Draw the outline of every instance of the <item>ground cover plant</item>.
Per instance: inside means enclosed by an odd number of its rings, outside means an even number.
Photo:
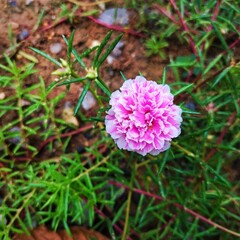
[[[89,1],[80,2],[71,0],[62,5],[60,1],[44,4],[45,11],[40,11],[41,2],[28,6],[39,10],[39,16],[33,26],[30,36],[19,38],[12,28],[13,24],[8,26],[8,44],[1,53],[0,102],[1,129],[0,136],[0,239],[21,239],[31,235],[38,239],[34,229],[43,225],[46,236],[48,229],[57,232],[60,239],[62,230],[74,235],[73,226],[83,226],[103,234],[94,236],[87,232],[89,239],[234,239],[240,238],[239,225],[239,138],[239,119],[240,65],[239,61],[240,41],[239,31],[240,14],[238,1],[161,1],[119,1],[117,6],[128,9],[130,22],[122,27],[115,1],[103,1],[99,4]],[[170,98],[174,98],[169,122],[177,128],[165,127],[177,131],[161,145],[160,140],[139,151],[140,144],[125,145],[136,136],[119,135],[124,123],[124,114],[119,113],[123,105],[119,105],[120,97],[132,96],[129,86],[135,78],[146,85],[141,91],[151,91],[145,96],[150,101],[156,90]],[[60,55],[49,51],[48,44],[55,36],[53,32],[60,32],[59,40],[65,46]],[[98,17],[105,2],[105,8],[116,8],[112,24],[101,22]],[[153,118],[137,97],[135,106],[146,109],[145,119],[151,131]],[[96,103],[92,109],[83,109],[83,102],[90,92]],[[112,54],[122,40],[125,45],[122,55]],[[17,11],[10,0],[4,7],[9,11],[20,12],[23,3]],[[131,118],[133,126],[139,126],[140,114]],[[119,121],[113,130],[113,120],[123,114],[123,122]],[[77,31],[87,27],[87,37]],[[48,18],[55,10],[58,17]],[[152,137],[140,139],[149,143]],[[122,87],[122,92],[113,93]],[[156,105],[163,99],[157,98]],[[125,114],[134,114],[126,110]],[[129,104],[124,104],[125,111]],[[153,139],[158,139],[158,132]]]

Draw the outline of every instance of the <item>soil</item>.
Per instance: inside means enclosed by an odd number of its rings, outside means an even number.
[[[82,12],[92,9],[86,7],[80,10],[72,24],[67,20],[60,21],[60,23],[55,25],[57,19],[61,10],[60,5],[62,1],[38,0],[26,5],[25,0],[17,1],[17,7],[10,6],[6,1],[1,2],[0,6],[3,11],[1,12],[0,25],[0,56],[9,48],[8,29],[11,26],[13,34],[20,45],[13,51],[7,50],[12,58],[17,60],[22,65],[30,62],[18,52],[22,51],[37,58],[38,62],[35,67],[48,85],[56,78],[51,73],[56,70],[56,66],[47,60],[31,51],[28,47],[35,47],[49,54],[58,59],[61,58],[66,59],[66,47],[62,35],[69,37],[73,29],[75,29],[74,46],[79,53],[92,45],[94,41],[101,41],[109,31],[109,29],[98,24],[86,17],[81,17]],[[140,73],[149,79],[160,80],[162,76],[162,69],[169,63],[158,56],[147,57],[144,42],[144,35],[140,37],[125,33],[122,39],[124,43],[123,52],[115,62],[111,65],[104,63],[102,67],[101,75],[112,90],[118,89],[123,83],[120,73],[121,70],[127,79],[134,77]],[[173,43],[171,47],[167,50],[167,55],[176,56],[180,53],[190,54],[186,46],[180,47]],[[73,86],[70,90],[64,101],[70,101],[75,103],[79,95],[79,87]],[[62,50],[57,54],[50,53],[50,45],[56,43],[62,43]],[[131,19],[129,28],[133,28],[138,19],[137,13],[130,12]],[[44,18],[41,26],[35,30],[41,9],[45,10]],[[51,95],[55,96],[64,91],[65,87],[58,87],[53,90]],[[19,40],[22,30],[26,30],[30,33],[27,38],[21,41]],[[27,86],[39,81],[37,74],[26,82]],[[122,32],[113,31],[112,40]],[[169,73],[168,80],[171,81],[171,73]],[[69,9],[72,8],[72,4],[69,4]],[[89,58],[88,65],[92,61]],[[94,6],[95,10],[99,6]]]

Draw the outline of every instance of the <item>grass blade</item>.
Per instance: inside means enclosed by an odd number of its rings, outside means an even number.
[[[89,49],[88,49],[79,56],[82,58],[83,58],[87,56],[92,52],[98,48],[100,46],[95,46],[93,47]]]
[[[232,55],[232,53],[229,48],[228,45],[225,40],[222,34],[217,26],[214,22],[212,22],[212,26],[215,33],[219,39],[222,44],[224,48],[228,53],[228,54]]]
[[[74,110],[74,116],[76,115],[83,101],[85,96],[86,96],[88,90],[89,90],[91,83],[91,81],[88,81],[81,94],[79,98],[76,106]]]
[[[80,82],[86,79],[86,77],[81,77],[83,78],[78,78],[72,79],[65,81],[62,82],[57,84],[57,86],[67,85],[73,83]]]
[[[56,65],[60,67],[62,67],[61,63],[46,53],[40,50],[33,47],[30,47],[31,50],[42,56],[52,62]]]
[[[63,34],[63,38],[65,42],[67,45],[67,61],[70,66],[71,59],[71,55],[73,47],[73,42],[75,30],[74,32],[73,30],[70,36],[69,40],[67,40],[67,39]]]
[[[122,34],[118,36],[108,48],[104,54],[97,63],[97,68],[102,64],[113,50],[122,37],[124,35]]]
[[[205,74],[209,72],[210,68],[211,70],[221,58],[222,56],[222,54],[221,54],[218,56],[212,61],[210,63],[205,69],[202,75],[204,76]]]
[[[124,81],[127,81],[127,79],[124,74],[120,71],[120,73]]]
[[[71,59],[71,52],[74,55],[77,61],[85,70],[86,68],[86,66],[79,55],[78,54],[74,47],[73,48],[73,44],[74,34],[75,32],[73,31],[68,41],[64,35],[63,38],[65,42],[68,46],[67,55],[67,60],[69,65],[70,65]]]
[[[97,52],[94,58],[92,65],[92,67],[96,67],[97,65],[98,59],[100,55],[101,54],[103,49],[106,45],[110,38],[112,34],[112,31],[110,31],[105,37],[104,39],[98,48]]]
[[[99,79],[95,79],[96,84],[100,87],[105,94],[109,97],[111,96],[111,93],[107,86],[101,81]]]
[[[162,78],[162,84],[164,85],[166,82],[166,67],[164,67]]]
[[[231,70],[232,66],[225,68],[218,76],[215,80],[212,86],[213,87],[215,87],[224,76]]]
[[[71,45],[71,48],[68,47],[68,63],[70,66],[71,54],[72,52],[75,57],[77,61],[85,70],[86,66],[79,55],[78,54],[76,50]],[[70,41],[70,39],[73,43],[73,37],[74,37],[72,34],[68,42],[68,40],[67,40],[65,36],[63,36],[63,38],[66,44],[69,46],[70,46],[70,43],[72,44]]]
[[[192,87],[194,84],[193,83],[188,85],[187,85],[184,87],[183,87],[176,92],[175,91],[174,96],[176,96],[181,93]]]

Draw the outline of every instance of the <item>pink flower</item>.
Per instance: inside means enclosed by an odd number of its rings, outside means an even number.
[[[107,113],[105,120],[106,130],[111,136],[120,149],[123,149],[136,152],[144,156],[148,153],[155,155],[166,150],[170,147],[170,141],[181,133],[180,125],[182,121],[181,115],[182,111],[180,107],[173,104],[173,96],[168,85],[157,84],[156,82],[146,80],[143,76],[138,76],[134,79],[130,79],[124,82],[123,86],[118,90],[112,93],[110,101],[111,108]]]

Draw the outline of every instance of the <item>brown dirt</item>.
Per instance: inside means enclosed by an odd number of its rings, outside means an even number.
[[[55,232],[51,231],[44,226],[40,226],[35,229],[31,231],[31,235],[30,236],[25,234],[16,234],[13,238],[13,240],[86,240],[90,239],[103,240],[108,240],[108,238],[99,233],[98,232],[81,227],[72,227],[71,230],[72,236],[70,237],[67,233],[66,231],[62,230]]]
[[[74,46],[80,53],[85,49],[90,46],[94,40],[101,41],[109,30],[97,24],[85,17],[77,16],[72,24],[67,20],[53,27],[49,28],[57,17],[60,11],[60,5],[61,1],[39,0],[34,2],[27,6],[23,0],[17,2],[17,7],[10,6],[5,1],[0,3],[0,8],[3,9],[0,19],[0,57],[9,46],[9,40],[7,36],[9,23],[12,26],[13,34],[17,38],[22,30],[26,29],[30,32],[30,36],[26,39],[19,42],[21,45],[9,54],[21,64],[30,62],[19,54],[20,50],[28,54],[35,56],[39,61],[35,67],[48,85],[56,78],[50,73],[57,69],[52,63],[40,56],[32,52],[28,47],[31,46],[44,51],[57,58],[66,58],[66,47],[62,35],[69,37],[72,29],[76,30],[74,42]],[[159,56],[147,57],[145,48],[143,38],[130,35],[125,33],[122,39],[125,45],[121,56],[114,62],[112,66],[106,63],[103,64],[101,72],[102,77],[113,91],[123,84],[123,81],[120,74],[121,70],[127,78],[133,78],[140,73],[149,79],[160,80],[162,75],[162,71],[164,67],[168,62],[162,60]],[[71,87],[64,101],[71,101],[76,102],[79,95],[79,88],[75,85]],[[60,53],[55,55],[50,53],[50,45],[57,42],[62,44],[63,47]],[[169,50],[168,55],[176,56],[180,50],[181,53],[189,51],[173,44]],[[38,18],[41,9],[45,9],[46,13],[42,25],[35,31],[34,31]],[[64,91],[65,87],[58,87],[52,91],[51,96],[55,96]],[[29,85],[39,81],[37,74],[25,83]],[[136,13],[132,13],[132,21],[137,22],[137,17]],[[112,39],[119,35],[119,32],[114,31]],[[69,8],[73,6],[69,3]],[[135,26],[129,26],[131,29]],[[90,64],[90,59],[87,63]],[[98,7],[94,5],[95,9]],[[169,76],[171,80],[171,73]]]

